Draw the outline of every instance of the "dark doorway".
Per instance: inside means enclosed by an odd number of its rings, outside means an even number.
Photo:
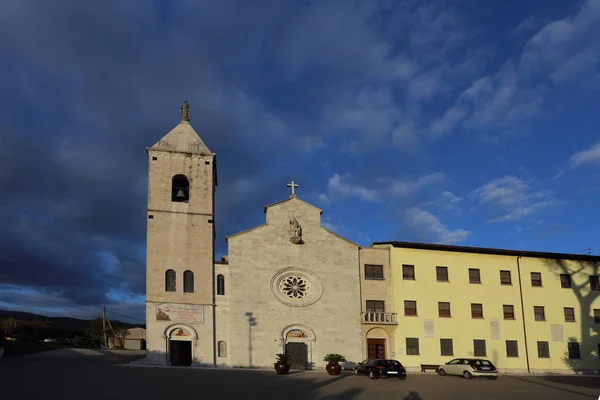
[[[385,339],[367,339],[368,353],[368,358],[375,359],[385,359]]]
[[[308,359],[308,348],[305,343],[297,342],[286,343],[285,351],[290,357],[291,369],[307,369]]]
[[[171,365],[176,366],[190,366],[192,362],[192,341],[186,341],[170,340],[170,359]]]

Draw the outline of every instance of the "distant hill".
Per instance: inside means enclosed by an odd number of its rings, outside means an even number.
[[[51,336],[64,336],[71,337],[77,335],[83,335],[86,329],[90,328],[91,325],[96,319],[89,320],[66,317],[51,317],[31,313],[16,311],[4,310],[0,310],[0,320],[9,318],[13,318],[18,321],[18,327],[27,328],[24,333],[33,334],[36,330],[40,335]],[[111,323],[115,324],[115,321],[122,328],[145,327],[145,325],[137,324],[133,324],[111,319]],[[16,328],[20,331],[23,329]]]

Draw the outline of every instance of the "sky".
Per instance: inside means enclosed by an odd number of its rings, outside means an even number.
[[[144,323],[146,205],[148,159],[145,150],[180,122],[179,108],[186,98],[191,108],[190,123],[217,157],[219,180],[216,195],[217,258],[228,253],[224,236],[264,223],[263,206],[289,197],[288,181],[298,182],[297,197],[323,209],[322,225],[361,245],[394,240],[559,252],[600,254],[598,204],[600,183],[600,0],[374,1],[255,1],[3,0],[0,9],[0,308],[83,318],[96,318],[106,303],[111,318]]]

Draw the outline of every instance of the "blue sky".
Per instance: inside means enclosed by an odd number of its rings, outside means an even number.
[[[263,205],[288,197],[287,181],[297,181],[299,198],[323,208],[323,225],[364,246],[374,241],[398,240],[576,253],[600,251],[596,232],[600,186],[600,40],[600,0],[574,1],[304,1],[58,1],[7,0],[0,7],[0,218],[0,308],[79,317],[97,317],[103,304],[134,321],[144,319],[147,158],[144,148],[156,142],[179,121],[179,107],[185,98],[191,105],[191,123],[211,150],[218,154],[219,181],[216,210],[218,256],[227,253],[224,236],[264,223]]]

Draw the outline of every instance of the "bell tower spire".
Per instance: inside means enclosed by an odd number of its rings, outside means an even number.
[[[181,121],[161,139],[152,146],[146,149],[149,157],[146,262],[146,313],[148,361],[152,364],[178,363],[182,362],[176,354],[189,354],[188,362],[195,364],[216,364],[214,336],[215,329],[214,290],[214,247],[215,231],[214,198],[217,179],[215,154],[211,152],[189,123],[190,106],[185,100],[180,109]],[[169,331],[171,326],[176,326],[191,336],[204,339],[184,343],[170,338],[175,334]],[[181,346],[191,346],[190,350]]]

